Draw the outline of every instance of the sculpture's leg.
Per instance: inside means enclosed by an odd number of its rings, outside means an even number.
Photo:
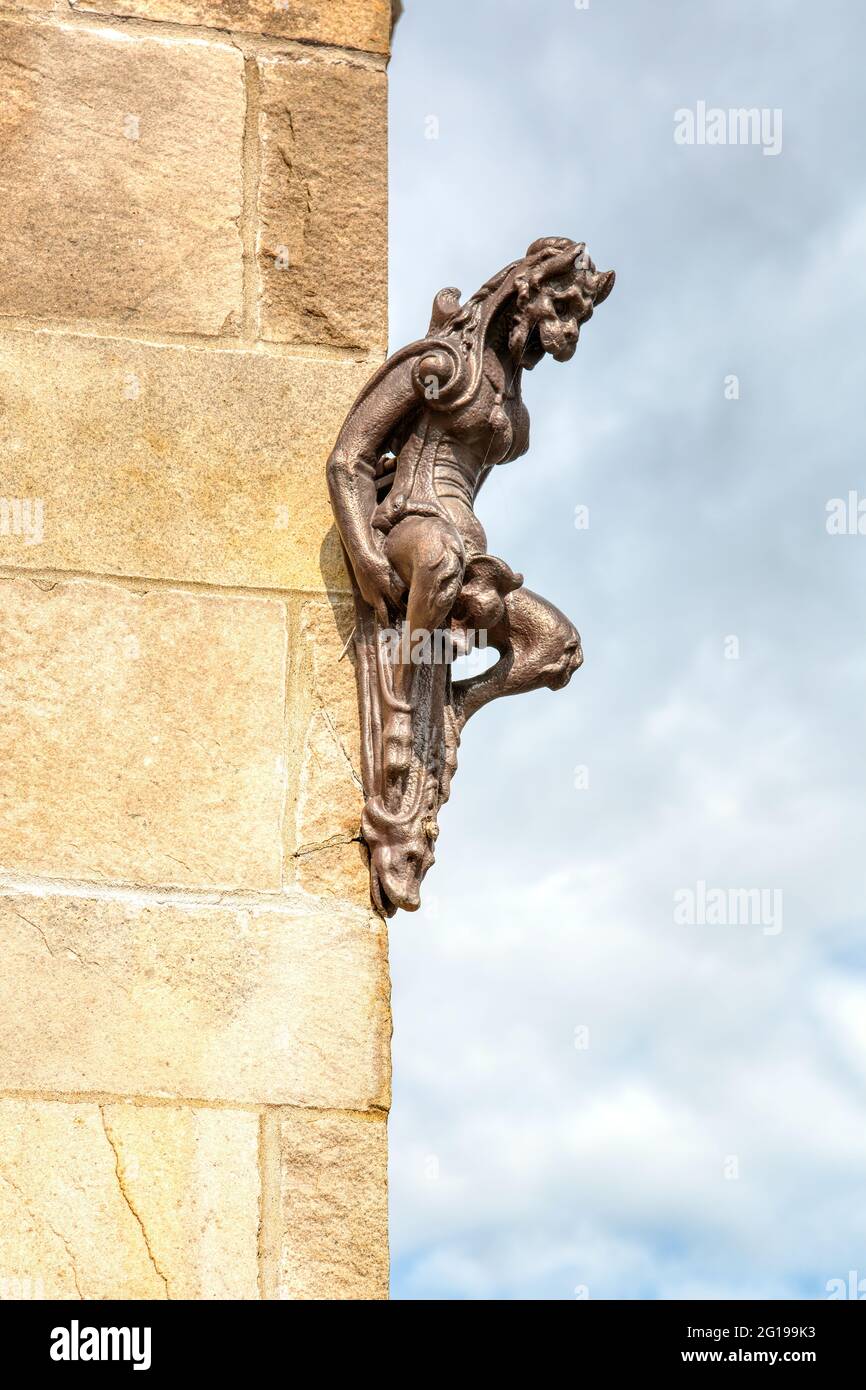
[[[559,689],[565,686],[583,660],[579,635],[573,624],[551,603],[529,590],[521,588],[505,596],[505,620],[488,633],[489,643],[501,651],[500,660],[479,676],[453,684],[453,695],[461,726],[479,709],[494,699],[544,687]]]
[[[455,527],[438,518],[410,516],[402,521],[389,533],[385,548],[387,557],[407,586],[407,641],[401,645],[400,657],[394,663],[394,693],[396,707],[389,710],[383,733],[385,776],[400,774],[409,767],[413,737],[413,679],[419,659],[427,665],[433,657],[432,645],[425,650],[421,644],[423,637],[430,638],[447,620],[461,587],[465,566],[464,546]]]

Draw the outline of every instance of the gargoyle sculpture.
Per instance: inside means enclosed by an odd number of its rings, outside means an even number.
[[[581,326],[613,289],[614,271],[597,272],[582,243],[552,236],[532,242],[524,257],[499,271],[462,305],[457,289],[444,289],[435,297],[428,336],[396,352],[372,377],[351,408],[327,465],[327,474],[333,509],[352,577],[356,611],[353,639],[361,721],[364,806],[361,830],[369,849],[373,905],[385,916],[419,907],[421,882],[433,861],[439,808],[448,798],[461,731],[467,719],[492,699],[543,687],[561,689],[583,661],[579,635],[570,621],[548,601],[523,587],[523,577],[487,551],[487,539],[474,511],[476,495],[494,466],[519,458],[529,447],[529,418],[521,396],[521,377],[547,354],[562,362],[573,357]],[[500,654],[495,664],[476,677],[452,681],[451,660],[479,643],[478,633]]]

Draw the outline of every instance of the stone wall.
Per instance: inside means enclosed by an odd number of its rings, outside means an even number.
[[[386,338],[386,63],[391,8],[385,0],[0,0],[0,226],[0,871],[0,1295],[74,1298],[375,1298],[387,1296],[386,1161],[390,1018],[385,925],[370,913],[359,819],[358,730],[352,664],[339,658],[353,626],[347,582],[329,513],[323,467],[344,412],[383,354]]]

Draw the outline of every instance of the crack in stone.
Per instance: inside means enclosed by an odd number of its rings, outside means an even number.
[[[166,1298],[170,1299],[171,1295],[167,1278],[159,1266],[152,1249],[143,1220],[132,1201],[123,1179],[121,1162],[119,1149],[112,1138],[105,1115],[104,1105],[98,1106],[102,1126],[106,1139],[113,1155],[115,1171],[119,1189],[127,1207],[135,1220],[141,1232],[147,1253],[154,1270],[164,1285]]]
[[[347,763],[352,780],[358,789],[363,793],[363,787],[347,750],[334,722],[332,715],[325,705],[320,695],[319,698],[320,707],[327,726],[340,752]]]
[[[49,1221],[47,1217],[34,1211],[21,1188],[11,1179],[5,1171],[0,1170],[0,1177],[15,1194],[30,1218],[37,1227],[44,1225],[60,1242],[63,1246],[67,1256],[72,1274],[73,1280],[79,1298],[84,1302],[85,1297],[79,1281],[77,1265],[74,1254],[66,1237]]]
[[[361,835],[348,836],[337,834],[322,841],[314,842],[306,842],[298,847],[293,853],[293,858],[304,858],[328,849],[345,846],[356,843],[361,844],[366,844]]]
[[[83,968],[92,969],[103,976],[109,983],[130,998],[130,990],[118,980],[114,979],[99,961],[86,958],[67,944],[63,948],[66,954],[76,960]],[[36,931],[42,939],[49,954],[52,958],[57,958],[61,953],[59,947],[56,951],[52,946],[46,933],[43,928],[8,903],[9,911]]]
[[[31,927],[39,934],[43,941],[48,952],[52,957],[56,957],[57,953],[51,946],[46,933],[39,925],[28,918],[14,908],[10,904],[9,909],[14,915]]]

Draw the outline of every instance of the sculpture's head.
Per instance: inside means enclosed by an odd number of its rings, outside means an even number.
[[[547,237],[533,242],[522,261],[517,264],[514,281],[516,293],[508,341],[513,360],[531,370],[546,353],[558,361],[568,361],[574,353],[582,324],[591,317],[595,307],[607,298],[616,278],[613,271],[597,271],[583,243],[576,243],[566,238]]]
[[[504,267],[461,305],[459,289],[450,287],[440,290],[434,299],[427,339],[410,347],[417,354],[413,370],[415,388],[428,409],[444,411],[462,406],[474,397],[482,382],[484,353],[491,336],[498,349],[506,345],[515,365],[532,369],[547,353],[560,362],[570,359],[577,344],[581,327],[614,288],[614,271],[597,271],[583,244],[562,237],[546,237],[532,242],[523,258]],[[431,397],[430,378],[437,381],[436,394]]]
[[[433,844],[439,832],[434,817],[387,813],[379,798],[370,798],[366,804],[362,819],[362,833],[371,853],[371,882],[374,905],[389,918],[399,908],[411,912],[417,910],[420,904],[420,889],[422,881],[435,859]]]

